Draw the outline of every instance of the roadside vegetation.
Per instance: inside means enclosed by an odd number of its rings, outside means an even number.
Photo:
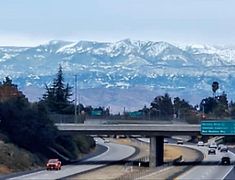
[[[66,113],[72,106],[69,98],[71,95],[70,91],[71,89],[68,85],[64,88],[62,69],[60,66],[57,77],[54,81],[53,87],[49,88],[46,86],[47,91],[40,102],[30,103],[23,93],[19,91],[17,85],[13,84],[11,79],[7,77],[0,85],[0,146],[1,144],[0,153],[0,161],[2,161],[2,168],[11,171],[15,171],[30,168],[42,165],[47,158],[60,158],[64,163],[69,162],[80,158],[82,154],[89,153],[91,149],[95,147],[95,142],[92,137],[79,135],[73,136],[61,134],[54,125],[54,122],[49,118],[51,113]],[[13,147],[12,154],[11,154],[9,149],[9,157],[13,157],[18,152],[30,152],[27,156],[32,158],[28,158],[28,164],[24,162],[22,154],[20,157],[9,159],[5,163],[1,156],[4,156],[4,147]],[[18,168],[8,167],[7,166],[13,164],[18,164]]]

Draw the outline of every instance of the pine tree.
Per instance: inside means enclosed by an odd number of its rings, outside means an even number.
[[[44,103],[45,102],[48,106],[50,111],[56,112],[59,113],[63,113],[63,110],[69,106],[70,106],[71,102],[70,100],[69,100],[72,95],[71,91],[72,87],[68,86],[70,85],[68,83],[65,87],[63,73],[61,65],[60,64],[59,69],[56,77],[53,81],[52,87],[47,87],[49,86],[45,85],[46,92],[43,96]]]

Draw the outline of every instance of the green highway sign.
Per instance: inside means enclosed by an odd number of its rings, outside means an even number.
[[[201,134],[204,135],[235,135],[235,120],[222,120],[224,121],[219,120],[217,121],[201,121]]]

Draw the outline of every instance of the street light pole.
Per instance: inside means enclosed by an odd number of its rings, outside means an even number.
[[[75,117],[74,122],[77,123],[77,75],[75,75],[75,86],[74,84],[75,88],[75,95],[74,108],[74,115]]]
[[[78,120],[80,124],[81,122],[81,117],[80,110],[81,112],[80,105],[80,98],[81,98],[79,93],[78,98]]]
[[[203,115],[203,119],[205,119],[205,100],[203,100],[202,103]]]

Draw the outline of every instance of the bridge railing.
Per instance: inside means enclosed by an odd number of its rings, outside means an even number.
[[[105,124],[111,123],[112,124],[116,122],[117,123],[125,123],[125,121],[130,121],[134,123],[151,122],[151,123],[158,122],[171,122],[171,119],[167,119],[149,118],[144,116],[138,117],[132,117],[119,115],[101,116],[100,116],[80,115],[76,116],[72,114],[60,114],[52,113],[54,114],[50,114],[49,117],[54,123],[83,123],[87,120],[91,121],[94,120],[101,120],[105,122]]]
[[[84,123],[85,119],[85,117],[86,116],[82,115],[75,117],[75,115],[67,114],[50,114],[49,116],[50,120],[51,120],[55,123]]]

